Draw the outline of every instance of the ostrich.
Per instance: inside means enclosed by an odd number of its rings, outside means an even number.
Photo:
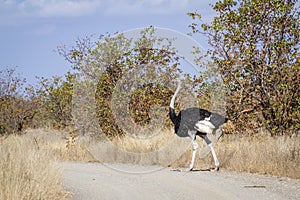
[[[174,125],[175,130],[175,134],[181,137],[190,137],[192,140],[192,156],[189,168],[189,171],[192,171],[193,169],[196,153],[198,146],[196,140],[196,136],[202,137],[207,144],[212,154],[215,164],[215,168],[210,171],[219,171],[219,162],[211,142],[207,136],[207,134],[214,133],[221,131],[220,126],[226,122],[227,122],[227,118],[224,117],[216,113],[210,112],[206,110],[199,108],[195,107],[189,108],[182,110],[176,115],[174,108],[174,104],[176,96],[181,88],[181,83],[182,82],[178,81],[178,85],[176,90],[171,100],[169,111],[170,118]]]

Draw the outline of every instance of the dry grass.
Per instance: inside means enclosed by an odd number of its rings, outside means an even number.
[[[220,162],[220,166],[221,170],[266,174],[300,179],[300,137],[284,137],[286,136],[278,137],[273,137],[265,135],[261,136],[251,136],[229,135],[224,135],[219,141],[218,143],[214,144],[215,149]],[[214,166],[214,162],[210,153],[208,153],[207,156],[201,159],[198,156],[195,162],[195,168],[202,169],[207,169]],[[186,167],[191,155],[191,150],[189,150],[172,165],[176,167]],[[199,143],[199,147],[202,147],[202,142],[198,139]]]
[[[222,168],[233,171],[246,172],[265,174],[269,174],[279,176],[283,176],[300,179],[300,137],[283,137],[257,136],[249,136],[227,135],[217,144],[217,152],[221,160]]]
[[[285,136],[279,137],[272,137],[264,134],[253,136],[229,135],[224,135],[218,142],[214,144],[216,152],[220,161],[222,170],[266,174],[296,178],[300,178],[300,136],[289,137]],[[102,162],[116,162],[149,165],[159,165],[177,167],[188,167],[191,156],[191,147],[189,138],[182,139],[177,137],[172,131],[165,131],[155,137],[147,139],[141,140],[129,137],[121,138],[117,138],[112,141],[103,141],[95,142],[86,140],[86,146],[96,159]],[[203,169],[207,169],[214,166],[212,157],[207,148],[201,148],[204,145],[202,139],[198,138],[199,148],[197,159],[195,164],[195,168]],[[200,158],[199,153],[207,156]]]
[[[158,165],[167,166],[170,162],[174,162],[177,158],[181,156],[184,151],[189,147],[190,140],[178,138],[175,134],[170,131],[164,131],[150,138],[145,139],[141,139],[129,136],[121,138],[115,138],[112,140],[107,139],[98,141],[89,140],[85,140],[85,143],[89,150],[98,161],[106,163],[110,163],[114,162],[121,163],[128,163],[144,165]],[[174,148],[175,145],[178,148]]]
[[[59,169],[53,161],[53,158],[49,152],[41,149],[36,145],[34,141],[26,136],[10,136],[7,138],[0,138],[0,199],[6,200],[25,199],[66,199],[69,193],[64,190],[61,181],[61,173]]]
[[[272,137],[264,134],[253,136],[229,135],[224,135],[218,142],[214,144],[216,152],[220,161],[222,170],[267,174],[279,176],[284,176],[294,178],[300,178],[300,136],[288,137]],[[147,165],[159,165],[177,167],[188,167],[191,155],[191,142],[189,138],[179,138],[171,131],[165,131],[148,139],[139,139],[131,137],[120,138],[116,138],[112,141],[107,140],[97,141],[91,138],[83,140],[74,147],[77,153],[82,152],[77,156],[83,158],[80,160],[93,160],[92,154],[97,161],[108,163],[113,162],[138,164]],[[204,145],[202,139],[198,138],[199,148],[197,159],[195,163],[195,168],[203,169],[207,169],[214,166],[212,157],[207,148],[202,148]],[[200,158],[199,153],[207,156]]]
[[[84,162],[97,161],[107,163],[128,163],[146,165],[158,165],[176,167],[188,167],[189,162],[191,155],[191,142],[189,138],[179,138],[171,131],[163,131],[159,134],[147,139],[139,139],[134,137],[116,138],[112,140],[104,139],[95,139],[95,137],[80,137],[76,134],[70,134],[66,132],[62,132],[50,130],[31,130],[24,136],[12,136],[0,141],[0,149],[1,153],[0,158],[0,199],[62,199],[68,197],[61,185],[61,178],[59,170],[53,163],[53,160],[64,161],[80,161]],[[254,136],[224,135],[214,146],[221,164],[221,170],[267,174],[295,178],[300,178],[300,137],[286,137]],[[199,154],[202,148],[203,141],[198,137],[199,151],[195,164],[195,168],[202,169],[207,169],[213,166],[213,160],[210,154],[200,159]]]
[[[214,144],[216,152],[220,161],[222,170],[266,174],[296,178],[300,178],[300,137],[272,137],[264,134],[253,136],[229,135],[224,135],[218,142]],[[91,153],[97,161],[108,163],[113,162],[138,164],[147,165],[159,165],[177,167],[188,167],[191,155],[191,146],[189,138],[179,138],[171,131],[165,131],[153,137],[146,139],[138,139],[133,137],[117,138],[111,141],[107,140],[98,141],[91,138],[86,138],[77,144],[74,148],[81,152],[80,157],[86,158],[80,160],[92,160]],[[198,138],[199,148],[197,159],[195,164],[195,168],[206,169],[213,167],[213,160],[209,152],[205,154],[208,148],[202,148],[203,144],[202,139]],[[200,158],[199,153],[207,156]]]
[[[67,132],[52,130],[35,129],[31,130],[28,130],[26,136],[27,137],[34,141],[37,146],[41,149],[45,150],[50,153],[52,157],[59,161],[80,161],[84,162],[95,161],[93,157],[89,152],[86,147],[86,143],[82,141],[79,141],[79,135],[74,135]]]

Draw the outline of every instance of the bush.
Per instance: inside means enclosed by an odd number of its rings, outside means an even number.
[[[35,90],[32,86],[25,86],[27,80],[23,78],[16,74],[15,68],[11,69],[5,69],[0,71],[0,134],[13,133],[19,133],[27,127],[32,125],[33,117],[38,113],[40,102]]]
[[[229,117],[235,120],[240,130],[245,130],[246,126],[254,131],[256,127],[265,126],[273,134],[287,134],[298,131],[300,127],[300,95],[299,90],[300,80],[299,75],[300,57],[299,53],[300,39],[299,27],[300,13],[297,7],[297,0],[274,0],[268,1],[246,0],[225,0],[216,2],[212,7],[218,14],[210,24],[201,22],[201,15],[195,12],[188,15],[194,19],[200,20],[200,25],[194,22],[190,26],[194,33],[203,33],[208,37],[208,41],[211,48],[208,52],[222,77],[228,91],[227,109]]]

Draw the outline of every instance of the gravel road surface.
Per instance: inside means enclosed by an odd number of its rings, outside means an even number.
[[[133,200],[137,199],[148,200],[158,199],[161,200],[185,200],[201,199],[224,200],[228,199],[233,200],[247,199],[264,200],[285,200],[289,199],[296,200],[300,199],[300,180],[252,174],[227,172],[221,171],[217,172],[201,171],[186,172],[169,168],[162,168],[154,166],[146,167],[142,166],[119,164],[81,163],[75,163],[67,162],[61,164],[63,171],[63,183],[66,189],[73,193],[72,199],[79,200],[92,200],[96,199],[105,200]]]

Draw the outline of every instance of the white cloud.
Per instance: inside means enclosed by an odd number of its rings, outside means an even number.
[[[20,0],[5,0],[0,2],[1,10],[8,9],[9,8],[15,11],[15,15],[18,12],[24,16],[47,17],[68,17],[81,16],[93,14],[96,12],[102,13],[106,15],[125,15],[147,14],[151,13],[160,14],[167,14],[185,10],[190,2],[189,0]]]
[[[77,1],[67,0],[25,0],[18,5],[20,10],[25,14],[34,15],[40,17],[71,17],[82,16],[92,14],[98,9],[100,5],[100,1],[92,0],[94,1],[88,0],[81,0]]]
[[[205,1],[185,0],[0,0],[0,25],[15,24],[21,24],[29,20],[40,18],[55,18],[78,17],[92,15],[120,16],[127,15],[136,16],[148,14],[158,15],[177,14],[185,13],[196,8],[200,9],[209,3]],[[209,0],[214,1],[216,0]]]
[[[186,10],[187,7],[189,2],[188,0],[124,0],[115,0],[113,1],[107,1],[110,2],[106,4],[107,9],[105,10],[105,14],[108,15],[128,15],[149,14],[159,14],[163,15],[166,14],[175,13]]]
[[[44,18],[51,18],[74,17],[78,17],[83,16],[92,15],[96,12],[101,9],[101,1],[95,0],[0,0],[0,26],[4,26],[19,25],[31,21],[35,19]]]

